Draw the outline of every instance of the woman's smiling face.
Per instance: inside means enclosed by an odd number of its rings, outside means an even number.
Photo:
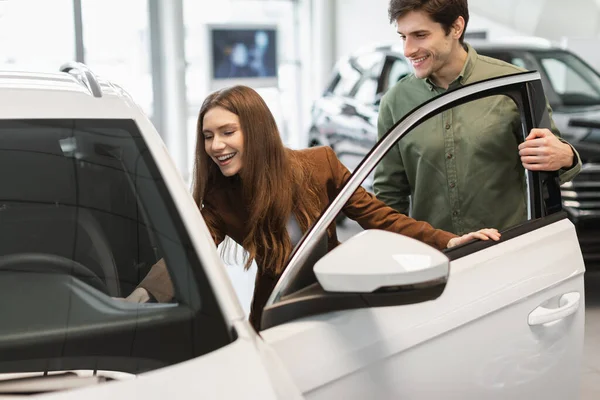
[[[205,150],[208,155],[219,167],[224,176],[230,177],[239,173],[243,166],[244,136],[239,123],[239,117],[235,114],[221,107],[215,107],[208,110],[203,117],[203,129],[202,133],[204,138]]]

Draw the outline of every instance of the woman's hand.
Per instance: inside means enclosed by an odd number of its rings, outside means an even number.
[[[139,287],[134,290],[131,294],[124,299],[125,300],[129,302],[138,303],[145,303],[149,301],[150,299],[149,293],[146,289]]]
[[[474,239],[487,240],[491,239],[497,241],[500,239],[501,235],[497,229],[490,228],[486,228],[478,231],[469,233],[462,236],[451,239],[446,246],[449,248],[462,244]]]

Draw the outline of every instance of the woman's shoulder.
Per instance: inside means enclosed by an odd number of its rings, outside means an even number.
[[[340,164],[332,148],[328,146],[319,146],[298,150],[292,150],[292,156],[297,164],[299,164],[306,173],[306,178],[315,185],[321,186],[337,174],[340,169]]]
[[[331,161],[331,157],[335,157],[333,150],[328,146],[318,146],[297,150],[290,150],[293,155],[297,160],[308,163],[320,165],[325,165],[325,163],[329,164]]]

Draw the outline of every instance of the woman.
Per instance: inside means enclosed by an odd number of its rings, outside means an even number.
[[[196,156],[194,171],[193,195],[217,245],[228,235],[247,251],[246,269],[255,259],[258,265],[250,321],[258,331],[262,310],[280,275],[298,237],[290,238],[289,224],[298,225],[303,233],[335,197],[351,173],[343,166],[330,147],[319,147],[296,151],[284,148],[274,119],[265,102],[253,89],[243,86],[236,86],[210,94],[202,105],[198,118]],[[366,229],[385,229],[418,239],[438,249],[454,246],[475,238],[499,240],[500,234],[494,229],[486,229],[459,237],[451,233],[435,229],[426,223],[417,221],[393,210],[360,187],[342,209],[345,214]],[[134,301],[147,300],[150,294],[160,302],[170,301],[173,297],[173,288],[163,261],[156,264],[128,299]],[[335,223],[328,230],[329,251],[338,244]]]

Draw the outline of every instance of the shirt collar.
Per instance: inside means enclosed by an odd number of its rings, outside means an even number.
[[[475,66],[475,63],[477,58],[477,54],[474,48],[469,44],[465,42],[464,46],[467,51],[467,58],[465,63],[460,73],[454,81],[449,85],[449,89],[456,87],[458,85],[464,85],[471,75]],[[433,91],[437,87],[429,78],[425,78],[425,83],[429,90]]]

